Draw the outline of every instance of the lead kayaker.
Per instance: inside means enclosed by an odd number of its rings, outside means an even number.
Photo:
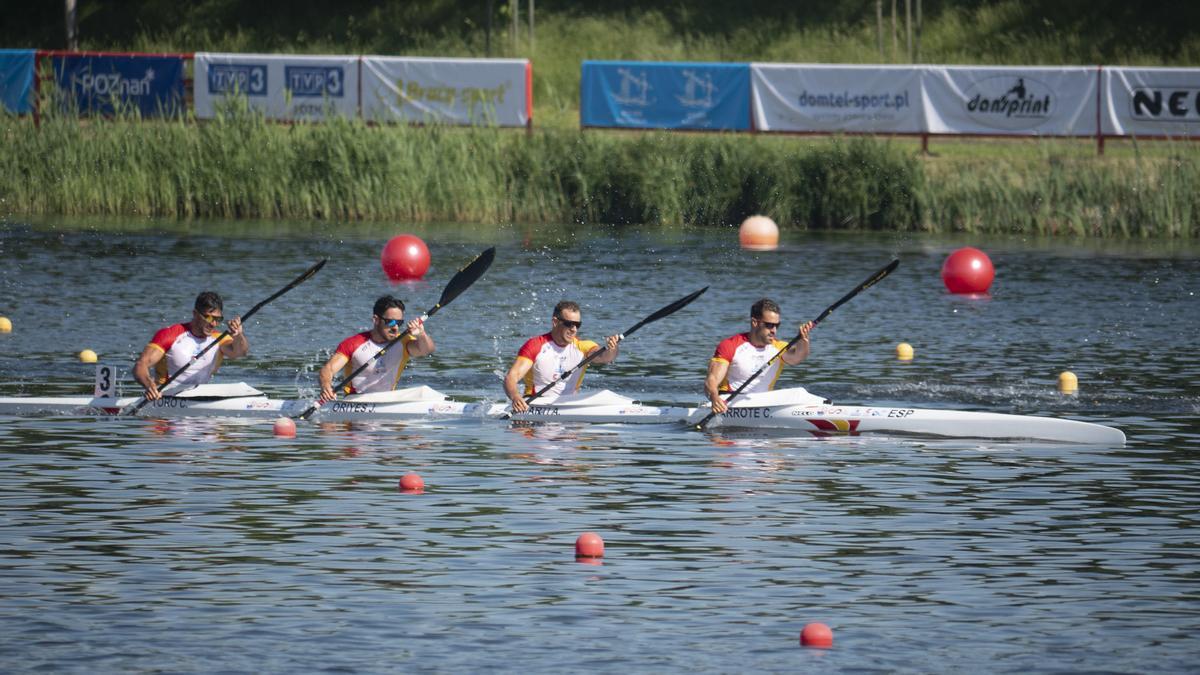
[[[356,376],[338,394],[368,393],[394,390],[403,371],[411,358],[426,356],[435,352],[434,340],[424,329],[420,318],[404,323],[405,305],[401,300],[390,295],[383,295],[373,304],[372,329],[352,336],[342,341],[318,374],[321,391],[320,403],[335,400],[336,396],[332,388],[334,374],[339,371],[349,374],[373,359],[372,364]],[[399,349],[390,349],[381,357],[373,358],[390,341],[402,335]]]
[[[778,303],[763,297],[752,305],[750,315],[750,331],[727,338],[719,343],[709,364],[704,390],[712,404],[713,413],[724,413],[728,408],[721,395],[737,389],[786,345],[788,341],[780,340],[775,336],[782,320]],[[813,325],[811,321],[800,325],[798,334],[802,337],[758,376],[742,393],[771,391],[784,365],[796,365],[806,359],[810,351],[809,333]]]
[[[194,355],[208,347],[219,335],[216,329],[225,320],[222,298],[215,292],[205,291],[196,296],[191,321],[168,326],[157,331],[134,364],[133,377],[144,389],[145,399],[152,401],[163,397],[157,386],[192,360]],[[217,348],[209,350],[172,382],[172,385],[191,385],[207,383],[219,368],[224,358],[235,359],[249,354],[249,345],[242,328],[240,317],[234,317],[227,322],[227,335]],[[156,370],[152,376],[150,368]]]
[[[529,407],[519,389],[519,383],[524,382],[525,395],[530,395],[555,381],[556,383],[545,395],[551,400],[567,391],[574,392],[578,390],[587,366],[574,371],[566,380],[561,380],[561,374],[576,367],[589,355],[601,347],[598,343],[578,337],[582,323],[581,308],[576,302],[564,300],[555,306],[552,316],[550,332],[528,339],[520,349],[504,380],[505,392],[515,413],[526,412]],[[611,363],[617,356],[619,336],[613,335],[604,339],[608,350],[590,363],[599,364]]]

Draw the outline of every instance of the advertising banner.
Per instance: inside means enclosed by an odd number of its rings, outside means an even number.
[[[860,66],[751,63],[753,112],[756,130],[784,132],[851,132],[920,133],[923,129],[920,69],[910,66]]]
[[[180,111],[184,98],[184,59],[178,56],[120,55],[65,55],[52,57],[53,70],[58,89],[63,95],[63,104],[84,113],[113,114],[117,109],[136,108],[143,116],[172,115]]]
[[[1019,135],[1092,136],[1097,132],[1096,110],[1098,75],[1096,67],[1025,67],[923,66],[922,71],[923,106],[928,132],[945,134],[966,133],[994,135]]]
[[[605,127],[714,130],[750,130],[750,64],[625,62],[617,61],[584,61],[582,67],[581,98],[581,126]]]
[[[32,91],[34,68],[35,50],[0,49],[0,108],[12,114],[27,114],[33,111]]]
[[[238,106],[243,101],[269,119],[284,120],[319,120],[334,116],[353,117],[359,112],[359,59],[355,56],[309,56],[218,53],[197,52],[194,56],[195,110],[198,118],[212,118],[222,106]]]
[[[1101,127],[1105,135],[1184,137],[1200,137],[1200,68],[1143,68],[1103,67],[1103,103],[1101,111]]]
[[[519,127],[525,126],[532,117],[532,65],[526,59],[466,59],[363,56],[363,116],[370,121],[383,122]]]

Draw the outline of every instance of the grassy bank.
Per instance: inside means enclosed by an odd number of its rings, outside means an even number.
[[[866,139],[830,139],[548,130],[534,134],[488,129],[368,127],[352,120],[289,126],[268,123],[253,115],[237,115],[212,122],[48,119],[36,131],[28,119],[0,118],[0,135],[8,151],[0,155],[0,215],[77,214],[221,218],[501,222],[659,223],[713,225],[734,224],[753,213],[768,213],[784,227],[1069,234],[1085,236],[1193,236],[1200,233],[1200,155],[1193,148],[1158,145],[1152,154],[1133,150],[1099,159],[1066,145],[1035,144],[1004,160],[969,153],[921,159],[907,142]]]

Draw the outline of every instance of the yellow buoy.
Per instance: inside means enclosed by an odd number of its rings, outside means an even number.
[[[902,342],[896,346],[897,359],[905,361],[912,360],[914,355],[913,347],[910,344]]]
[[[84,363],[96,363],[98,359],[97,355],[92,349],[84,349],[79,354],[79,360]]]
[[[8,333],[12,331],[12,324],[10,320],[6,317],[0,316],[0,333]]]
[[[1059,391],[1065,394],[1075,393],[1078,388],[1078,380],[1075,374],[1069,371],[1063,371],[1058,378],[1058,387]]]

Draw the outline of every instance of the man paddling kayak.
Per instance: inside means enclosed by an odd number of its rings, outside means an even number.
[[[601,347],[593,341],[580,339],[579,334],[582,324],[581,309],[577,303],[564,300],[555,305],[550,332],[528,339],[520,349],[505,378],[504,387],[514,413],[526,412],[530,407],[519,390],[519,383],[525,382],[525,395],[531,395],[550,384],[555,383],[546,393],[552,397],[577,391],[587,367],[580,368],[565,380],[560,379],[562,374],[575,368],[586,358]],[[606,351],[591,361],[597,364],[610,363],[616,358],[620,336],[612,335],[605,339]]]
[[[193,315],[190,321],[166,327],[156,332],[135,363],[133,371],[134,378],[144,389],[144,399],[152,401],[163,397],[157,386],[166,381],[170,373],[177,373],[182,367],[189,366],[173,380],[172,384],[191,385],[207,383],[219,368],[223,358],[233,359],[245,356],[249,351],[249,344],[243,331],[240,316],[228,320],[226,335],[221,341],[217,349],[209,349],[194,363],[188,365],[195,355],[204,350],[217,338],[216,329],[224,320],[222,299],[216,292],[207,291],[199,294],[194,303]],[[155,369],[154,375],[149,371]]]
[[[787,342],[777,339],[776,335],[780,322],[780,306],[770,299],[762,298],[751,306],[750,331],[722,340],[710,361],[704,389],[712,405],[712,411],[718,415],[728,409],[721,395],[738,388],[780,350],[787,346]],[[745,394],[772,390],[784,364],[797,365],[807,357],[810,351],[809,332],[814,324],[810,321],[799,326],[800,340],[781,354],[780,359],[774,362],[743,390]]]
[[[436,351],[433,339],[423,328],[423,321],[418,318],[403,324],[405,305],[401,300],[390,295],[386,295],[377,299],[373,307],[372,328],[343,340],[318,373],[322,404],[335,399],[337,394],[389,391],[395,389],[402,373],[411,358],[429,355]],[[340,370],[348,375],[373,359],[372,363],[350,381],[340,393],[332,390],[333,375]],[[400,336],[403,330],[404,334],[399,343],[402,348],[388,351],[379,358],[374,358],[390,341]]]

